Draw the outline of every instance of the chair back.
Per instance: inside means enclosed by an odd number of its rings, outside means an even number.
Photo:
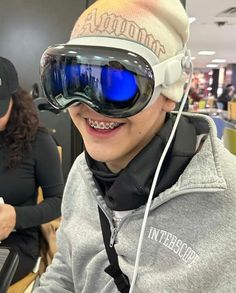
[[[224,145],[232,154],[236,155],[236,129],[226,128],[224,130],[223,137],[223,141]]]
[[[225,123],[223,119],[221,117],[217,116],[211,116],[211,117],[213,120],[216,126],[217,130],[217,137],[221,139],[223,135],[223,132],[225,127]]]
[[[232,120],[236,120],[236,102],[228,102],[228,119]]]

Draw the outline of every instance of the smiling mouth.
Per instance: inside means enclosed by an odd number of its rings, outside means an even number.
[[[119,126],[123,124],[124,123],[113,122],[101,121],[93,120],[89,118],[88,120],[87,118],[87,122],[90,127],[98,130],[112,130],[119,127]]]

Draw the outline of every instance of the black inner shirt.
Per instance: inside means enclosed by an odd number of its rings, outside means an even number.
[[[175,120],[175,115],[169,114],[164,125],[157,135],[155,135],[151,142],[143,148],[139,154],[122,170],[116,174],[112,173],[105,164],[94,160],[93,160],[86,151],[86,160],[89,167],[93,174],[95,182],[101,192],[108,207],[113,210],[122,211],[135,209],[146,203],[148,198],[152,182],[156,168],[169,137]],[[181,117],[174,139],[163,163],[155,191],[154,197],[158,196],[164,190],[171,187],[178,179],[188,164],[195,153],[196,143],[196,131],[194,125],[191,124],[186,117]]]

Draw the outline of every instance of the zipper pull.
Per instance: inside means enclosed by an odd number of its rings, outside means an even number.
[[[110,244],[109,245],[110,247],[114,247],[112,246],[114,245],[117,234],[117,232],[118,232],[116,228],[113,228],[111,232]]]

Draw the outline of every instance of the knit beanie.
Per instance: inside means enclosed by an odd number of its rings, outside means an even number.
[[[184,49],[189,36],[189,21],[187,15],[183,6],[179,0],[98,0],[85,11],[84,11],[77,21],[71,34],[71,39],[87,36],[96,36],[111,37],[131,40],[142,44],[154,52],[157,56],[160,62],[174,56]],[[185,73],[181,78],[174,84],[162,89],[162,94],[175,102],[179,102],[183,94],[183,89],[185,81]]]

